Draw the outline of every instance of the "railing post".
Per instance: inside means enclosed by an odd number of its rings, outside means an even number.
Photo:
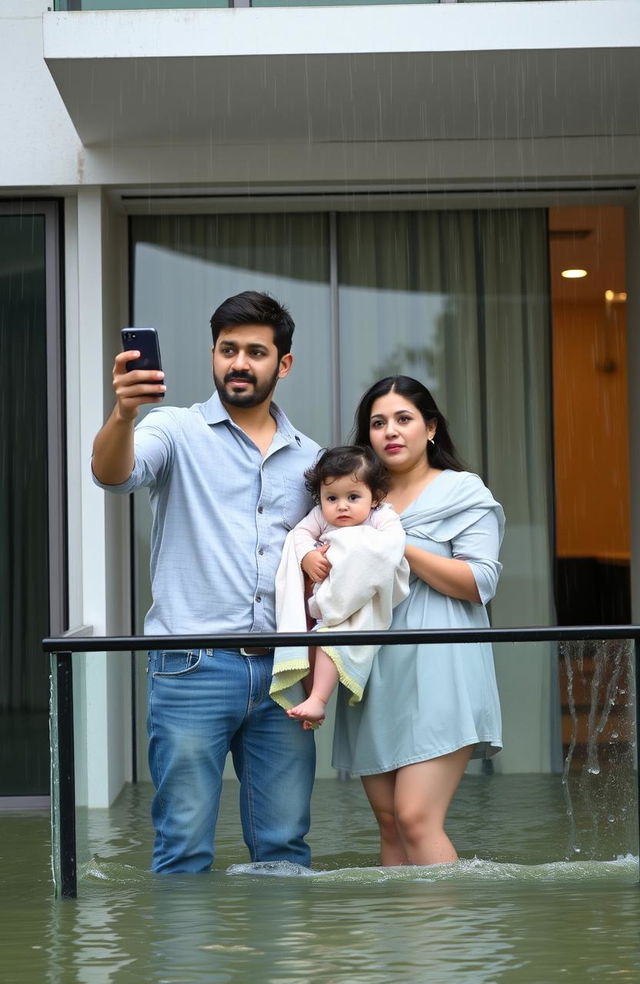
[[[51,653],[51,697],[50,720],[51,762],[52,859],[53,876],[56,895],[63,898],[76,898],[77,892],[74,750],[72,653],[68,651]]]
[[[634,644],[634,681],[635,703],[635,749],[636,781],[637,797],[636,802],[638,814],[638,842],[640,850],[640,635],[635,635],[633,640]]]

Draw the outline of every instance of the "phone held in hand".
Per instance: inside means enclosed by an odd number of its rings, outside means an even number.
[[[159,342],[155,328],[143,328],[127,327],[121,329],[121,335],[123,351],[136,350],[140,351],[140,357],[126,363],[126,372],[138,369],[147,370],[162,370]]]

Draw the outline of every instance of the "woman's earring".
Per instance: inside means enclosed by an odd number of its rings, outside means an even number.
[[[430,444],[435,446],[435,442],[434,438],[429,438],[428,441]]]

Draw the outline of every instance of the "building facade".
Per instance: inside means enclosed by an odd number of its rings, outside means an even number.
[[[442,402],[463,456],[487,481],[508,512],[503,584],[491,610],[495,626],[626,621],[640,618],[640,453],[637,381],[640,358],[640,306],[636,286],[640,255],[640,4],[635,0],[226,7],[192,4],[3,0],[0,14],[0,345],[11,383],[3,398],[4,637],[0,668],[6,794],[40,793],[46,785],[46,662],[37,645],[42,636],[71,629],[106,635],[139,631],[148,593],[148,519],[145,502],[106,497],[90,481],[91,444],[113,402],[109,376],[121,325],[154,324],[160,333],[171,402],[184,405],[209,396],[208,319],[220,300],[241,289],[269,289],[289,305],[297,324],[294,372],[277,397],[301,428],[325,445],[346,438],[359,394],[373,379],[396,370],[423,378]],[[106,807],[130,779],[144,775],[144,657],[104,653],[75,659],[78,795],[81,803]],[[562,697],[556,648],[530,645],[495,651],[505,719],[505,748],[495,768],[513,772],[551,771],[562,761]],[[329,775],[329,739],[322,733],[321,772]],[[559,274],[577,266],[588,276],[568,281]],[[34,752],[17,753],[32,735]]]

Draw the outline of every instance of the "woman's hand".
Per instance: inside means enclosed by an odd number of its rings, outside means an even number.
[[[473,572],[469,564],[465,561],[436,555],[413,545],[407,545],[405,549],[405,556],[412,572],[441,594],[461,600],[480,603],[481,601]]]

